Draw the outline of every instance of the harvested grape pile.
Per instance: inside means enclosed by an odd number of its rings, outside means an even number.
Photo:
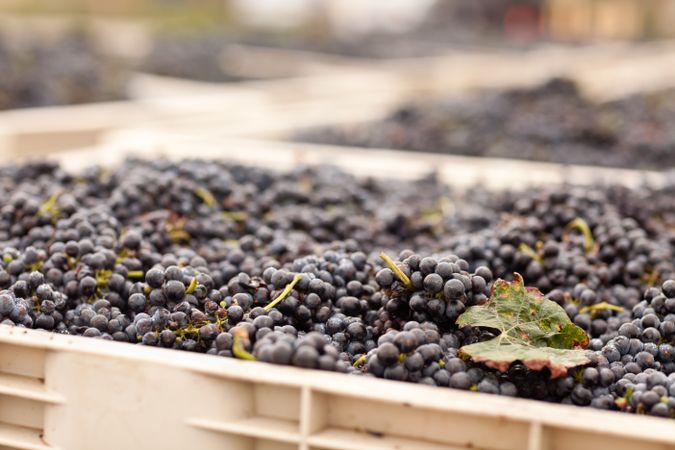
[[[524,159],[568,164],[580,164],[661,170],[675,166],[675,132],[671,125],[675,119],[675,90],[636,95],[612,102],[597,104],[583,97],[574,83],[563,79],[555,79],[537,88],[500,91],[487,91],[469,100],[413,104],[401,107],[383,120],[374,124],[322,128],[303,131],[293,138],[302,141],[351,146],[386,148],[475,156]]]
[[[0,168],[0,290],[0,323],[96,338],[425,384],[668,417],[675,416],[675,186],[634,190],[618,187],[547,187],[519,192],[489,193],[477,188],[459,194],[430,177],[414,182],[357,179],[330,167],[300,168],[284,174],[219,162],[130,160],[112,171],[95,167],[75,176],[47,163]]]
[[[124,99],[130,74],[125,64],[111,56],[104,54],[86,34],[74,33],[58,39],[46,40],[23,40],[0,38],[0,110],[29,107],[76,104]]]

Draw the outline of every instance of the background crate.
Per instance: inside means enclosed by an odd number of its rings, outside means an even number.
[[[219,139],[137,129],[108,133],[100,151],[102,155],[96,158],[103,164],[117,164],[126,157],[141,154],[147,157],[176,159],[189,158],[218,159],[262,167],[273,170],[290,170],[299,165],[333,165],[356,176],[395,179],[415,179],[436,172],[440,180],[452,186],[467,188],[477,185],[495,189],[522,188],[541,184],[568,183],[584,185],[596,183],[616,183],[631,187],[637,187],[646,183],[657,187],[667,182],[667,173],[649,171],[560,164],[496,158],[491,158],[412,152],[408,151],[309,144],[235,138]],[[70,166],[72,158],[64,158],[65,166],[75,171],[81,167],[80,161]]]
[[[130,101],[93,103],[77,105],[29,108],[0,111],[0,155],[11,157],[24,154],[40,154],[96,146],[104,132],[128,127],[157,125],[170,126],[175,123],[189,122],[193,117],[213,117],[219,120],[255,124],[258,118],[270,116],[268,112],[306,98],[326,101],[347,93],[366,92],[373,85],[387,86],[392,83],[392,77],[370,70],[353,69],[347,67],[324,75],[308,75],[286,80],[276,80],[241,83],[212,84],[143,74],[136,74],[130,85]]]
[[[243,83],[239,86],[260,90],[267,96],[269,108],[246,109],[233,115],[231,106],[208,100],[200,103],[201,112],[187,113],[152,124],[157,131],[199,136],[286,139],[300,129],[318,126],[345,125],[373,121],[384,117],[403,103],[411,101],[467,97],[483,89],[502,89],[537,86],[555,76],[563,76],[577,81],[584,95],[597,101],[611,100],[633,94],[675,86],[675,79],[670,74],[675,72],[675,45],[668,43],[654,43],[641,45],[621,44],[600,44],[578,49],[568,47],[550,46],[527,52],[462,52],[442,57],[366,62],[361,67],[351,66],[337,73],[297,79]]]

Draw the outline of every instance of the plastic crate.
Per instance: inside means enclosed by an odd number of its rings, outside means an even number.
[[[149,111],[132,102],[115,102],[113,103],[99,103],[80,105],[9,110],[0,112],[0,149],[4,154],[12,153],[17,154],[51,152],[97,145],[100,134],[117,126],[142,122],[149,117]]]
[[[0,326],[0,449],[62,450],[186,448],[248,450],[447,450],[472,449],[495,450],[635,450],[663,450],[675,448],[675,421],[495,396],[348,375],[264,364],[206,355]],[[357,175],[410,178],[437,168],[443,180],[459,185],[480,181],[507,176],[501,187],[542,181],[530,175],[545,170],[546,182],[560,181],[571,173],[577,182],[588,182],[598,174],[629,184],[647,179],[656,184],[664,175],[611,169],[580,168],[520,162],[518,170],[507,161],[342,148],[314,148],[295,144],[235,140],[218,142],[163,136],[164,140],[146,135],[117,133],[108,137],[107,145],[85,152],[53,155],[72,171],[91,163],[114,164],[127,154],[148,156],[222,158],[284,170],[300,163],[334,163]],[[500,170],[490,173],[489,164]]]
[[[667,420],[437,388],[232,359],[0,326],[0,444],[2,449],[78,449],[225,448],[235,450],[308,449],[321,450],[406,450],[474,449],[497,450],[560,450],[574,448],[663,450],[675,447],[675,425]]]
[[[166,131],[220,138],[231,137],[286,139],[296,131],[317,126],[346,125],[381,119],[404,102],[425,99],[461,98],[480,90],[536,86],[556,76],[564,76],[576,81],[585,95],[600,102],[638,93],[675,86],[675,79],[670,75],[675,69],[675,48],[672,43],[629,44],[596,44],[586,47],[542,46],[527,52],[491,52],[463,51],[447,56],[383,61],[365,60],[361,66],[346,66],[332,72],[310,77],[271,81],[246,82],[236,85],[264,92],[269,100],[268,109],[248,109],[233,115],[231,105],[205,97],[199,104],[203,111],[183,114],[154,124],[159,133]],[[197,89],[214,88],[212,83],[188,82]]]
[[[478,185],[494,189],[521,188],[540,184],[568,183],[583,185],[598,183],[617,183],[629,187],[637,187],[644,184],[659,186],[666,182],[667,174],[662,172],[575,165],[569,165],[521,160],[464,156],[382,149],[336,146],[236,138],[217,139],[187,134],[139,128],[108,133],[100,150],[100,161],[105,164],[114,164],[129,156],[143,155],[149,157],[223,159],[228,161],[264,167],[273,170],[289,170],[299,165],[311,165],[326,164],[336,166],[356,176],[396,179],[415,179],[435,172],[440,180],[458,188],[469,188]],[[77,170],[79,164],[71,158],[60,158],[67,166]]]
[[[48,153],[97,146],[102,135],[111,130],[142,124],[162,123],[176,117],[211,111],[215,102],[221,105],[236,105],[239,110],[250,110],[268,108],[267,96],[264,91],[231,86],[214,89],[189,90],[190,94],[171,83],[165,83],[151,77],[137,76],[131,83],[132,97],[129,101],[107,102],[62,106],[38,107],[0,111],[0,153],[14,156]],[[141,98],[134,93],[147,90],[155,93],[155,97]]]
[[[0,111],[0,154],[15,155],[50,153],[94,146],[98,144],[103,133],[120,128],[151,125],[172,128],[179,124],[201,123],[207,118],[247,130],[257,124],[265,124],[277,110],[306,111],[305,104],[315,105],[309,114],[316,116],[316,111],[346,95],[361,99],[361,105],[372,111],[373,106],[364,105],[365,98],[371,99],[374,105],[379,105],[375,98],[378,89],[383,92],[395,92],[396,77],[369,70],[345,67],[325,74],[307,75],[298,78],[240,83],[208,83],[142,74],[137,74],[131,81],[129,91],[131,99],[127,101],[19,109]],[[289,125],[282,121],[282,130],[306,122],[307,115],[301,115]],[[287,117],[296,118],[299,114],[291,112]]]
[[[439,450],[444,449],[525,450],[608,449],[617,450],[662,450],[675,448],[675,424],[669,420],[473,393],[369,378],[235,360],[227,358],[0,326],[0,449],[67,450],[185,448],[244,450]]]

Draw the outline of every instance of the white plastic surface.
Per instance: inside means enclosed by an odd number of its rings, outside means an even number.
[[[617,450],[663,450],[675,448],[675,423],[669,420],[467,392],[239,360],[0,326],[0,445],[2,449],[62,450],[176,449],[291,450],[439,450],[443,449],[526,450],[608,449]]]
[[[379,177],[393,179],[416,179],[436,171],[439,179],[453,186],[463,188],[479,185],[495,189],[521,188],[536,185],[556,183],[570,183],[582,185],[597,183],[614,183],[632,187],[648,184],[654,186],[663,185],[667,176],[661,172],[535,162],[513,159],[488,158],[415,152],[395,150],[334,146],[234,138],[225,139],[203,138],[182,133],[160,132],[154,129],[136,129],[109,133],[99,151],[108,158],[105,163],[111,164],[121,161],[127,156],[144,155],[148,157],[222,159],[229,161],[259,166],[274,170],[289,170],[300,165],[331,164],[359,177]],[[62,164],[76,171],[79,165],[71,158],[61,157]]]

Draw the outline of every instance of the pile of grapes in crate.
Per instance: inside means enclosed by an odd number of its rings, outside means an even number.
[[[569,164],[580,164],[660,170],[675,166],[675,133],[671,125],[675,117],[675,93],[673,89],[636,95],[605,103],[597,103],[585,98],[573,82],[565,79],[554,79],[538,87],[484,92],[469,99],[426,102],[401,106],[384,119],[373,124],[328,127],[300,131],[294,138],[302,141],[351,146],[385,148],[497,158],[511,158]]]
[[[120,60],[104,52],[86,32],[73,32],[55,39],[40,38],[30,39],[16,39],[0,38],[0,110],[44,106],[62,105],[121,100],[127,98],[127,86],[130,76],[128,65]]]
[[[435,386],[666,417],[675,415],[675,184],[652,188],[550,186],[513,192],[489,192],[478,187],[457,192],[430,175],[417,181],[359,179],[331,167],[298,168],[286,174],[214,161],[183,160],[179,162],[130,160],[116,168],[93,167],[75,176],[48,162],[0,168],[0,290],[1,324],[101,339]]]

